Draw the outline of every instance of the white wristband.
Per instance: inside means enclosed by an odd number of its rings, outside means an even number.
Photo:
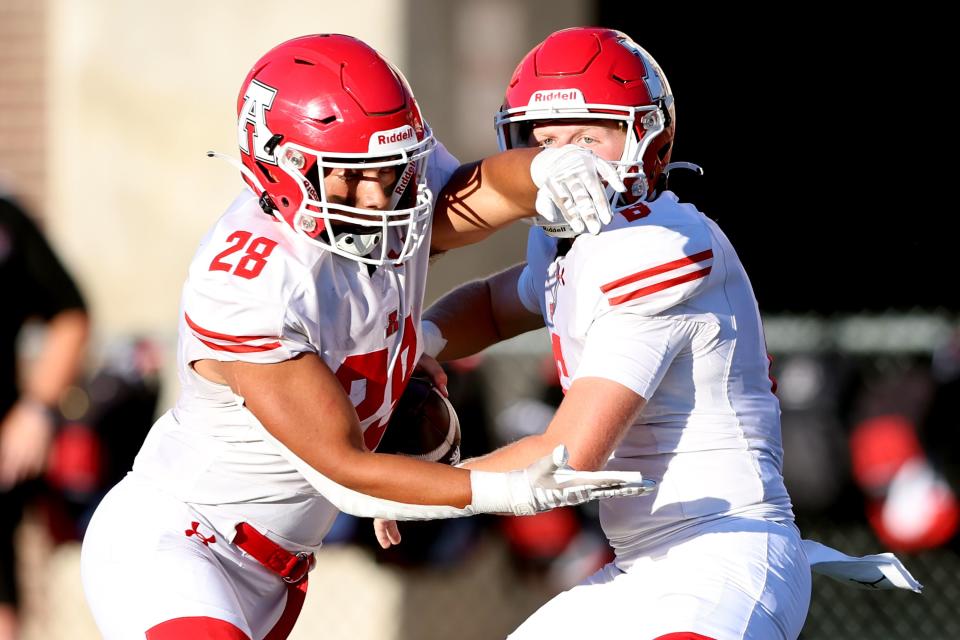
[[[424,319],[421,323],[421,331],[424,344],[424,353],[434,358],[441,352],[448,342],[443,336],[439,328],[434,322]]]
[[[508,474],[504,473],[490,472],[471,470],[470,474],[472,495],[471,508],[478,513],[513,513],[510,497],[510,490]]]
[[[472,500],[469,508],[476,513],[490,513],[524,515],[532,515],[536,512],[533,502],[533,496],[529,483],[523,470],[507,472],[488,472],[471,470],[471,478]]]

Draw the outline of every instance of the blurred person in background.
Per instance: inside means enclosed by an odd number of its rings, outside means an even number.
[[[439,360],[463,357],[501,340],[547,325],[564,398],[544,433],[523,438],[463,466],[492,471],[528,465],[562,441],[570,448],[570,465],[581,470],[630,469],[658,482],[657,493],[631,500],[611,500],[600,503],[600,520],[617,557],[591,577],[547,603],[509,637],[518,639],[645,638],[705,640],[797,638],[803,625],[810,600],[811,576],[806,549],[846,564],[856,578],[866,569],[879,587],[886,578],[877,566],[801,540],[783,478],[779,413],[757,304],[749,280],[731,244],[717,225],[667,188],[675,127],[674,99],[665,75],[652,57],[625,34],[608,29],[576,28],[553,33],[519,62],[496,122],[501,149],[542,146],[544,154],[562,154],[586,147],[617,168],[615,180],[606,176],[613,215],[595,236],[566,223],[546,224],[538,218],[528,238],[526,263],[450,292],[425,312],[424,329],[435,335]],[[376,521],[377,535],[386,546],[400,541],[395,523]],[[918,588],[902,570],[903,586]]]
[[[101,350],[100,365],[81,379],[62,405],[63,421],[52,444],[45,476],[46,489],[39,504],[55,544],[82,540],[85,529],[100,500],[129,470],[155,418],[160,391],[161,345],[157,342],[142,335],[113,339]]]
[[[39,230],[15,201],[0,193],[0,298],[4,304],[0,316],[0,640],[16,638],[18,634],[18,598],[15,566],[14,535],[34,486],[33,481],[44,471],[50,447],[60,420],[59,403],[63,394],[73,382],[83,359],[88,340],[89,322],[84,302],[75,284]],[[17,371],[17,339],[24,324],[31,319],[43,321],[45,329],[39,351],[27,371]]]
[[[309,35],[277,45],[255,64],[242,85],[237,104],[241,172],[247,186],[206,234],[191,264],[181,300],[178,369],[182,390],[175,408],[156,421],[130,472],[105,498],[91,520],[82,548],[81,571],[85,593],[99,628],[106,638],[284,638],[289,634],[302,606],[312,559],[340,509],[357,516],[426,519],[493,513],[525,514],[602,497],[636,495],[647,487],[634,472],[575,473],[566,467],[562,446],[519,470],[506,473],[475,472],[400,456],[374,453],[393,410],[425,347],[420,322],[429,254],[480,239],[497,227],[535,213],[536,176],[568,191],[584,217],[608,206],[589,151],[538,161],[537,150],[514,150],[461,168],[433,137],[402,74],[368,45],[347,35]]]

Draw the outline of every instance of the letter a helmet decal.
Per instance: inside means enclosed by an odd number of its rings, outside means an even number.
[[[256,160],[273,164],[278,164],[275,155],[266,151],[263,146],[270,140],[273,135],[266,123],[266,112],[270,109],[277,94],[277,90],[253,79],[249,85],[244,95],[244,103],[238,119],[238,138],[239,146],[242,152],[249,154],[248,125],[252,125],[253,129],[251,138]]]

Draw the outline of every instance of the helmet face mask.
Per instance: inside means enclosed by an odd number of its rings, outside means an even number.
[[[589,28],[574,28],[555,32],[525,56],[516,69],[507,89],[503,106],[494,119],[500,150],[529,146],[524,131],[533,122],[588,120],[615,120],[624,124],[627,134],[621,158],[611,161],[629,191],[621,195],[608,188],[611,206],[615,211],[656,197],[661,176],[670,159],[675,128],[673,97],[665,75],[652,57],[623,33],[609,29]]]
[[[295,144],[282,144],[277,147],[278,167],[296,183],[300,190],[300,208],[293,216],[291,225],[298,234],[332,252],[366,264],[378,265],[405,262],[418,250],[423,240],[432,211],[433,197],[425,182],[425,163],[435,144],[431,136],[398,153],[379,157],[362,154],[325,153]],[[359,171],[392,167],[397,177],[392,180],[386,195],[388,202],[385,209],[371,209],[350,205],[329,197],[324,175],[335,170]],[[412,182],[416,177],[421,181],[416,184]]]
[[[238,138],[244,180],[261,198],[262,208],[290,226],[299,236],[331,252],[365,264],[379,265],[405,262],[419,250],[429,225],[433,198],[426,184],[426,165],[435,142],[401,73],[371,48],[353,37],[333,34],[300,37],[275,47],[256,63],[244,83],[238,99]],[[368,209],[341,198],[329,198],[324,176],[337,171],[362,171],[392,167],[396,177],[385,194],[386,206]]]

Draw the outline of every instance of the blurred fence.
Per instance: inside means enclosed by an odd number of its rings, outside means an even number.
[[[956,543],[945,547],[914,554],[897,553],[899,557],[925,588],[921,595],[899,590],[877,592],[853,589],[827,578],[815,575],[810,610],[801,638],[805,640],[850,639],[874,638],[888,640],[944,640],[960,638],[960,559]],[[884,549],[863,521],[839,524],[826,518],[801,516],[798,520],[804,537],[814,539],[852,555],[861,555],[880,552]]]

